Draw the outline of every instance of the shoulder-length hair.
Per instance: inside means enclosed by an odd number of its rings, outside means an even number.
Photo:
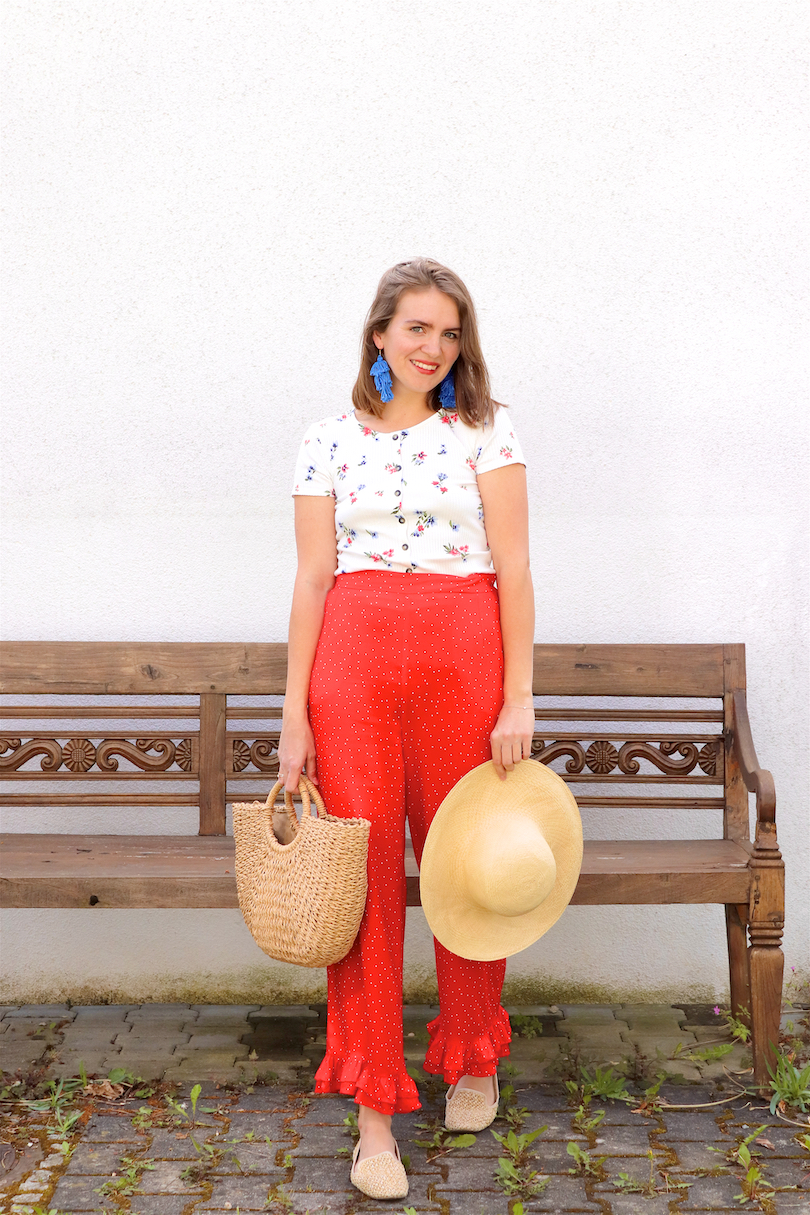
[[[453,300],[458,308],[460,324],[459,354],[453,366],[456,404],[461,421],[476,427],[491,422],[499,403],[492,398],[488,372],[481,349],[475,308],[468,289],[458,275],[438,262],[427,258],[416,258],[396,265],[383,274],[365,322],[361,345],[361,364],[357,380],[352,391],[352,402],[359,411],[382,417],[384,408],[370,374],[370,369],[380,353],[373,339],[374,332],[384,333],[392,319],[403,293],[410,290],[423,290],[435,287]],[[428,405],[437,412],[440,408],[438,385],[428,393]]]

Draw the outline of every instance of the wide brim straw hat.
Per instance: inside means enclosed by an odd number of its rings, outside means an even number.
[[[420,866],[421,901],[431,932],[448,950],[464,958],[486,961],[512,956],[538,940],[560,917],[573,896],[581,868],[583,850],[582,823],[577,803],[561,777],[537,761],[523,760],[501,781],[492,762],[484,763],[464,776],[445,797],[429,829]]]

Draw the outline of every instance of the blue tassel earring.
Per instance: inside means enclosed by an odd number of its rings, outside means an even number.
[[[380,349],[377,359],[370,369],[370,374],[373,378],[377,390],[383,403],[387,403],[393,399],[392,382],[390,372],[390,367],[383,357]]]
[[[452,367],[448,374],[442,381],[439,387],[439,402],[442,409],[447,410],[454,410],[456,407],[456,401],[454,379],[454,371]]]

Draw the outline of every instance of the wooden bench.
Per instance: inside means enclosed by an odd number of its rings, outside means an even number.
[[[275,774],[287,648],[282,644],[10,642],[0,646],[3,735],[0,739],[0,770],[15,783],[0,803],[25,809],[25,825],[33,828],[44,807],[63,807],[68,830],[73,808],[105,807],[110,834],[4,834],[1,839],[0,905],[8,907],[237,907],[232,840],[226,833],[226,803],[265,797]],[[733,1008],[736,1015],[750,1016],[756,1081],[763,1086],[778,1034],[783,963],[784,867],[776,840],[774,779],[757,762],[747,713],[744,646],[736,645],[539,645],[535,647],[536,758],[553,766],[571,784],[590,834],[598,834],[599,811],[641,814],[642,839],[588,839],[574,904],[724,904]],[[199,834],[131,834],[129,807],[162,807],[169,827],[178,807],[195,807],[199,814]],[[407,863],[409,905],[419,904],[418,874],[411,854]],[[682,840],[684,816],[701,821],[693,833],[712,837]],[[750,842],[748,792],[756,794],[756,828]]]

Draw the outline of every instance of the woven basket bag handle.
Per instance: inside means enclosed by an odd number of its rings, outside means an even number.
[[[311,814],[313,802],[316,809],[316,817],[324,817],[326,813],[325,805],[321,796],[317,789],[306,775],[302,773],[299,779],[298,791],[301,795],[303,806],[303,817]],[[287,814],[293,835],[298,832],[299,824],[291,793],[285,787],[284,798],[284,808]],[[278,780],[268,795],[264,810],[272,816],[275,806],[275,800],[282,785],[282,781]]]

